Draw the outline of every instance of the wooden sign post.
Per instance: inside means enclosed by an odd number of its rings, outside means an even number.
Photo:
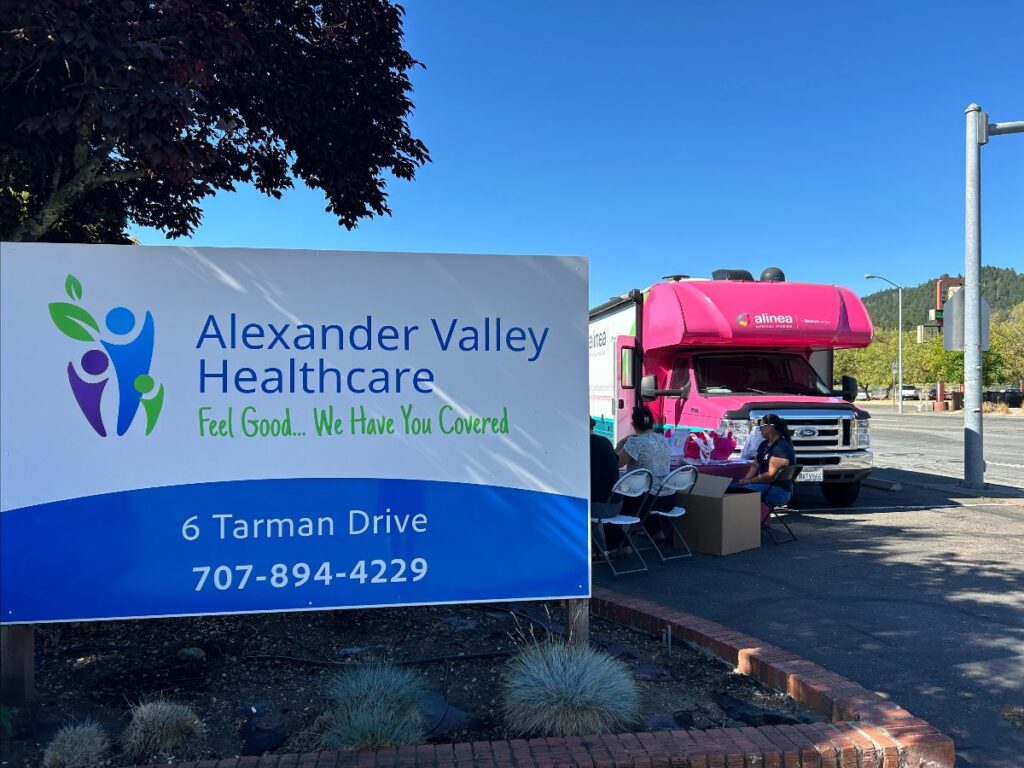
[[[14,625],[0,627],[0,701],[11,706],[23,706],[30,703],[34,697],[34,627],[30,625]]]

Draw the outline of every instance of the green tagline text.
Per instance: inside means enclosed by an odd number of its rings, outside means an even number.
[[[408,435],[412,436],[437,434],[450,435],[493,435],[509,433],[509,416],[507,406],[502,408],[499,416],[481,416],[463,411],[446,404],[433,413],[416,410],[412,405],[401,405],[398,413],[393,415],[370,412],[363,406],[336,407],[332,405],[312,408],[311,421],[303,426],[294,420],[291,408],[286,408],[274,415],[261,414],[255,406],[246,406],[239,411],[230,405],[223,410],[204,405],[198,409],[198,427],[200,437],[304,437],[308,435],[318,437]]]

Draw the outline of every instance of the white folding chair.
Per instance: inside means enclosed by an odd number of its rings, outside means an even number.
[[[642,532],[652,546],[646,549],[653,548],[663,562],[679,559],[692,558],[692,553],[680,530],[679,521],[686,513],[685,507],[676,505],[669,510],[663,511],[655,509],[659,499],[683,493],[687,495],[696,482],[697,472],[692,466],[678,468],[665,477],[658,487],[650,492],[646,515],[668,520],[675,535],[683,545],[686,553],[675,553],[673,543],[669,542],[669,554],[666,554],[644,524]]]
[[[630,528],[640,522],[640,517],[622,514],[623,497],[635,498],[647,495],[654,479],[648,470],[640,469],[625,473],[615,484],[606,503],[591,503],[592,547],[599,560],[609,566],[615,578],[630,573],[645,572],[649,573],[648,567],[637,549],[629,532]],[[624,542],[632,549],[640,564],[638,568],[624,569],[617,569],[606,546],[602,525],[611,525],[619,527],[623,534]]]

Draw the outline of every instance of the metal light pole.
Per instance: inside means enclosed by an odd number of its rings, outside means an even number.
[[[898,371],[897,394],[897,413],[903,414],[903,355],[902,290],[901,286],[886,278],[878,275],[870,274],[866,274],[864,279],[880,279],[888,283],[897,289],[898,293]]]
[[[988,136],[1024,132],[1024,121],[989,124],[987,114],[976,104],[971,104],[966,109],[965,258],[964,283],[964,485],[977,489],[983,488],[985,467],[983,445],[982,401],[983,372],[982,363],[981,261],[981,216],[980,197],[981,147],[988,142]]]

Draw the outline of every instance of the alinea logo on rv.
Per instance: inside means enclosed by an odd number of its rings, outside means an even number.
[[[741,326],[746,326],[752,322],[755,326],[774,325],[784,324],[791,325],[795,322],[792,315],[786,314],[775,314],[763,313],[752,316],[747,313],[743,313],[736,319]]]

